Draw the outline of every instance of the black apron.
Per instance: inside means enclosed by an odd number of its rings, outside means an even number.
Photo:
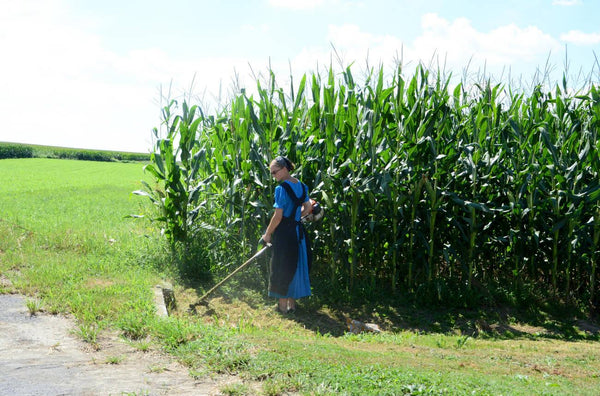
[[[288,182],[284,182],[280,184],[284,189],[294,204],[294,208],[290,217],[284,216],[272,235],[272,255],[270,268],[269,291],[283,296],[287,295],[289,285],[293,279],[297,269],[298,256],[300,243],[304,239],[306,243],[308,259],[308,267],[310,272],[312,264],[312,255],[310,241],[303,225],[301,221],[296,221],[295,217],[298,207],[301,207],[307,196],[306,186],[302,183],[302,195],[297,198]]]

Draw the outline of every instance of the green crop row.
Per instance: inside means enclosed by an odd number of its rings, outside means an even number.
[[[599,159],[600,91],[593,83],[577,94],[564,83],[550,88],[537,85],[529,92],[515,92],[511,87],[486,81],[468,86],[462,83],[450,88],[450,81],[421,67],[408,79],[399,68],[388,83],[382,70],[373,70],[362,84],[356,82],[349,67],[337,75],[330,69],[325,77],[314,74],[286,92],[277,85],[272,72],[265,88],[258,80],[255,96],[240,93],[220,115],[205,115],[199,107],[173,101],[163,109],[163,125],[156,131],[156,147],[147,170],[155,177],[159,187],[147,185],[144,193],[157,205],[166,235],[179,244],[212,233],[205,243],[222,243],[226,255],[239,250],[242,257],[248,253],[247,241],[255,241],[267,225],[274,186],[268,170],[269,160],[282,153],[298,164],[298,176],[310,186],[311,194],[327,208],[324,221],[311,227],[317,260],[312,277],[334,289],[364,294],[410,292],[432,302],[483,302],[491,286],[516,291],[524,286],[561,298],[598,303],[598,262],[600,227],[600,163]]]
[[[31,158],[34,156],[32,147],[25,145],[6,143],[0,143],[0,159],[13,158]]]
[[[48,158],[71,159],[95,161],[149,161],[150,154],[126,152],[69,148],[15,143],[0,142],[0,159],[13,158]]]

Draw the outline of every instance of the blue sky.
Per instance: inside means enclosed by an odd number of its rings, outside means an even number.
[[[426,1],[384,0],[169,0],[0,0],[0,115],[0,141],[6,141],[83,148],[148,152],[152,143],[151,129],[159,124],[161,92],[177,99],[190,91],[205,108],[234,89],[233,80],[240,86],[253,86],[253,73],[264,73],[270,64],[281,86],[285,86],[291,69],[295,76],[322,71],[332,61],[338,63],[333,47],[346,67],[351,63],[354,75],[364,72],[366,63],[392,68],[400,58],[407,74],[420,62],[437,67],[441,65],[456,76],[471,78],[483,70],[496,81],[533,81],[536,72],[550,64],[553,78],[561,78],[567,60],[574,89],[580,81],[599,83],[600,37],[600,2],[593,0],[432,0]]]

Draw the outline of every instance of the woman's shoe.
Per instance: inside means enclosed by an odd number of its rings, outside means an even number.
[[[275,310],[276,312],[281,314],[285,314],[289,311],[287,310],[281,310],[278,305],[277,307],[276,305]]]
[[[281,314],[291,314],[295,313],[296,309],[295,308],[291,308],[286,310],[282,310],[277,306],[275,309],[275,311]]]

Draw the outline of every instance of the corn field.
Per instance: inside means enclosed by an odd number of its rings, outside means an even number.
[[[511,87],[486,81],[468,87],[461,82],[450,89],[450,81],[420,66],[410,78],[403,75],[400,66],[387,82],[382,69],[370,71],[362,84],[356,82],[349,67],[341,72],[307,75],[286,90],[278,86],[272,71],[266,83],[257,81],[256,94],[249,96],[242,90],[219,115],[205,115],[199,106],[173,101],[163,108],[163,125],[154,131],[157,138],[151,164],[146,168],[158,181],[137,194],[147,195],[159,209],[157,217],[173,244],[201,237],[212,247],[220,247],[222,261],[225,256],[245,257],[254,248],[270,217],[274,185],[267,165],[276,155],[286,155],[298,165],[297,176],[307,183],[313,196],[327,209],[322,222],[310,226],[316,260],[311,277],[321,284],[355,293],[422,293],[439,302],[458,294],[500,285],[510,291],[526,285],[564,299],[597,303],[600,220],[600,179],[599,170],[600,90],[593,83],[575,94],[564,81],[549,89],[537,84],[530,92],[514,92]]]

